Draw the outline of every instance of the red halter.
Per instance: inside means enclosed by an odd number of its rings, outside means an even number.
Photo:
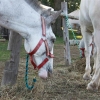
[[[44,66],[42,65],[45,65],[48,61],[50,57],[51,58],[55,57],[53,56],[54,55],[50,53],[48,46],[47,40],[43,40],[43,38],[40,39],[40,40],[33,51],[29,53],[30,57],[31,64],[34,66],[34,69],[40,69],[40,68]],[[43,42],[45,44],[46,52],[47,57],[44,59],[42,63],[37,66],[33,60],[33,55],[35,54],[42,44]],[[43,17],[41,17],[42,27],[42,34],[45,38],[46,36],[46,30],[45,25],[45,21]],[[49,57],[49,58],[48,58],[48,57]]]
[[[80,48],[81,51],[82,49],[82,57],[85,57],[85,53],[84,55],[85,48]]]

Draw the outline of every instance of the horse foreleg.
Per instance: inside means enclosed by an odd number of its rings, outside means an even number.
[[[82,25],[81,29],[82,33],[85,46],[85,53],[86,61],[86,65],[85,72],[83,76],[84,79],[89,80],[91,77],[90,73],[91,73],[90,59],[91,54],[92,46],[89,45],[92,43],[92,33],[88,30],[87,30],[85,26],[83,27]]]
[[[95,69],[96,67],[94,75],[90,83],[88,84],[87,89],[92,90],[97,90],[100,84],[100,37],[99,39],[100,35],[98,29],[97,29],[93,32],[95,32],[94,36],[94,40],[97,48],[97,56],[96,61],[96,65]]]

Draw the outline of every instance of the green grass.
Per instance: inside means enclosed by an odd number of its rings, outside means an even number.
[[[56,44],[63,44],[64,43],[63,38],[64,37],[56,37],[55,45]]]
[[[4,61],[8,59],[10,56],[10,51],[7,50],[8,41],[4,41],[6,42],[0,42],[0,61]]]
[[[4,61],[3,62],[10,59],[10,51],[8,49],[7,51],[8,41],[4,41],[6,42],[0,42],[0,61]],[[21,47],[20,57],[22,58],[26,58],[26,54],[23,44]]]

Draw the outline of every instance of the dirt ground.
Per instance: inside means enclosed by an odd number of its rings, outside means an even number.
[[[52,77],[51,77],[46,80],[39,79],[37,75],[37,71],[34,71],[32,66],[30,64],[29,69],[29,83],[31,83],[34,76],[36,76],[37,80],[37,81],[34,86],[34,89],[32,90],[28,90],[25,86],[24,76],[25,74],[25,58],[23,58],[20,60],[20,64],[19,69],[18,78],[16,83],[15,86],[12,87],[0,88],[0,100],[100,100],[100,88],[98,92],[92,91],[93,92],[86,90],[87,83],[91,82],[89,81],[83,80],[83,75],[85,67],[85,59],[83,58],[79,58],[79,51],[77,46],[71,46],[71,51],[72,65],[68,66],[65,65],[64,55],[63,46],[63,45],[58,44],[60,45],[55,45],[54,52],[55,57],[54,60],[54,69]],[[3,66],[1,69],[0,67],[0,83],[3,74],[4,63],[2,62],[0,62],[0,65]],[[92,65],[93,65],[92,61],[91,64]]]

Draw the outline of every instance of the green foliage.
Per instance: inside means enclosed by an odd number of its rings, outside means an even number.
[[[53,7],[54,9],[54,0],[40,0],[42,4]]]
[[[42,4],[43,3],[45,5],[49,6],[50,4],[48,3],[51,3],[47,0],[40,0]]]
[[[77,9],[79,9],[80,1],[81,0],[60,0],[61,2],[66,1],[68,4],[68,11],[69,13]],[[58,1],[56,0],[39,0],[45,5],[50,6],[54,8],[54,4]],[[60,6],[60,5],[61,4],[57,5]]]
[[[69,13],[77,9],[79,9],[80,1],[81,0],[66,0],[68,3],[68,11]]]

